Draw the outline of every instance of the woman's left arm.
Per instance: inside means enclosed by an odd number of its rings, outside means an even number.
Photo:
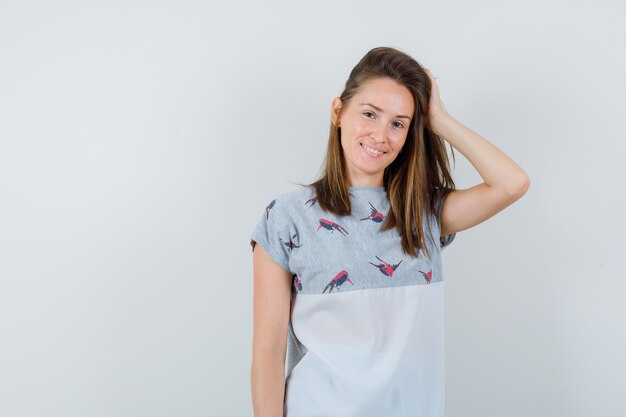
[[[530,179],[524,170],[509,157],[494,145],[472,130],[459,122],[444,109],[440,101],[438,87],[430,71],[426,69],[432,83],[431,99],[429,105],[428,128],[451,144],[454,148],[463,154],[475,168],[484,181],[470,188],[450,192],[445,199],[442,208],[442,227],[441,236],[470,228],[488,219],[512,204],[524,195],[530,187]]]

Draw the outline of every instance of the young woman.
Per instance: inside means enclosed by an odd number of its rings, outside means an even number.
[[[453,118],[442,106],[436,82],[430,71],[402,51],[380,46],[369,51],[353,69],[340,96],[332,100],[330,133],[321,177],[315,182],[276,197],[267,205],[251,237],[253,254],[254,292],[253,356],[251,374],[254,417],[332,417],[403,416],[444,417],[443,277],[440,252],[454,240],[456,233],[482,223],[522,197],[529,188],[529,177],[519,166],[495,146]],[[444,139],[465,156],[485,181],[462,191],[453,186]]]

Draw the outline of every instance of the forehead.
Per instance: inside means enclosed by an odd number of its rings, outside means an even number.
[[[395,115],[404,114],[411,116],[414,110],[413,96],[405,86],[399,84],[388,78],[376,78],[363,83],[358,93],[353,98],[353,103],[355,107],[360,108],[363,103],[370,103],[382,109],[385,113],[389,112]]]

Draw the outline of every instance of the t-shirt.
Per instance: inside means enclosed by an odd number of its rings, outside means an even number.
[[[423,229],[432,260],[420,249],[417,259],[402,252],[400,235],[396,229],[379,231],[390,206],[385,187],[350,186],[349,191],[353,212],[348,216],[337,216],[319,207],[313,186],[302,187],[279,195],[268,204],[250,238],[252,247],[257,242],[276,263],[292,274],[291,305],[287,339],[284,410],[284,417],[444,417],[444,333],[443,306],[444,285],[440,251],[453,241],[456,234],[440,236],[441,191],[437,191],[435,217],[426,209],[423,219]]]

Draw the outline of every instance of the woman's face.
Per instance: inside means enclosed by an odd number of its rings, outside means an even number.
[[[331,116],[334,124],[341,126],[341,144],[346,160],[351,186],[382,186],[384,170],[397,157],[405,142],[414,110],[413,97],[407,88],[388,78],[377,78],[367,81],[343,110],[339,123],[337,123],[337,114],[343,104],[339,97],[333,99]]]

